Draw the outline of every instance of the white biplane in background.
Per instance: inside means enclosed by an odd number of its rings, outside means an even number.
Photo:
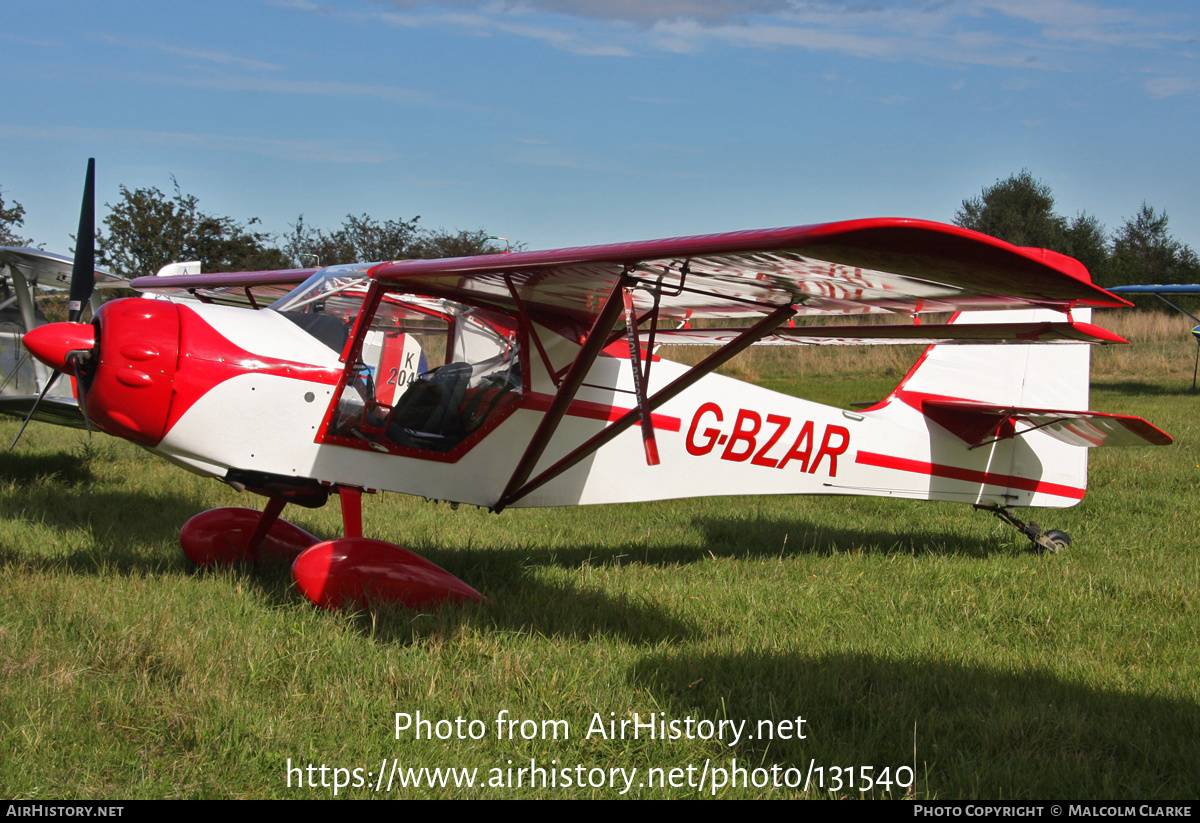
[[[1090,343],[1125,342],[1088,321],[1089,309],[1126,303],[1092,284],[1082,264],[1053,252],[1020,248],[956,227],[915,220],[870,220],[570,249],[282,271],[140,278],[131,284],[144,292],[192,296],[193,301],[123,299],[102,305],[92,323],[54,323],[26,336],[30,352],[59,371],[76,373],[80,397],[94,424],[191,470],[267,497],[264,510],[218,509],[198,514],[181,531],[183,550],[198,563],[231,562],[265,552],[290,553],[297,585],[319,606],[334,607],[380,597],[415,606],[483,597],[466,583],[403,548],[361,536],[361,493],[384,490],[491,508],[599,504],[711,495],[772,494],[870,495],[961,502],[988,509],[1023,529],[1035,543],[1053,550],[1070,539],[1015,519],[1011,506],[1074,506],[1086,490],[1086,446],[1170,443],[1170,438],[1141,418],[1087,411]],[[887,398],[862,412],[827,407],[719,376],[713,370],[751,345],[854,345],[883,343],[930,344],[918,363]],[[341,499],[345,537],[323,541],[278,518],[286,503],[321,506],[333,492]],[[793,318],[882,312],[913,317],[906,325],[794,325]],[[715,350],[694,367],[675,364],[653,354],[663,344],[712,346]],[[925,312],[960,312],[947,324],[918,324]]]
[[[73,259],[34,248],[22,247],[0,247],[0,413],[26,418],[43,390],[50,384],[54,373],[29,355],[20,342],[26,332],[48,322],[37,302],[43,293],[68,290],[71,279]],[[37,405],[36,419],[56,424],[84,428],[85,421],[69,384],[63,383],[51,387],[42,402]],[[97,288],[128,288],[128,280],[95,268],[93,275]],[[93,312],[101,303],[99,293],[94,293],[89,302]]]

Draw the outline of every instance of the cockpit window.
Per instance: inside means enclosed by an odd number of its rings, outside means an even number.
[[[383,294],[354,361],[348,364],[344,384],[331,412],[324,441],[391,453],[424,452],[441,459],[458,459],[490,425],[496,425],[514,409],[523,385],[518,329],[515,319],[498,312],[474,308],[449,300],[390,292]]]

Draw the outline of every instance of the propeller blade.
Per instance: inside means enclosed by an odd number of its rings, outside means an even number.
[[[7,450],[12,451],[22,435],[30,421],[33,417],[39,404],[56,382],[62,372],[54,371],[37,399],[31,408],[20,429]],[[85,412],[85,421],[86,419],[86,410]]]
[[[95,159],[89,157],[83,199],[81,207],[78,231],[76,237],[75,251],[69,295],[68,318],[69,322],[78,322],[85,304],[90,297],[94,288],[95,276],[95,234],[94,175]]]

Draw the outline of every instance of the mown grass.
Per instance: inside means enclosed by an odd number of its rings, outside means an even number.
[[[632,797],[698,796],[697,787],[642,788],[648,769],[717,766],[825,768],[826,788],[725,788],[721,797],[861,796],[855,789],[832,790],[832,767],[913,768],[913,786],[873,789],[864,796],[943,798],[1195,798],[1200,788],[1200,571],[1196,530],[1200,432],[1190,383],[1193,342],[1163,339],[1164,369],[1099,361],[1092,407],[1145,415],[1178,438],[1169,449],[1097,449],[1087,499],[1075,508],[1031,515],[1076,540],[1061,555],[1033,555],[1013,529],[962,506],[851,498],[732,498],[491,514],[390,495],[366,501],[367,534],[407,545],[475,585],[492,600],[485,606],[417,613],[383,608],[356,615],[311,609],[292,589],[286,567],[197,573],[177,548],[178,528],[190,515],[213,506],[257,504],[214,482],[193,477],[121,441],[33,425],[15,453],[0,460],[0,795],[19,798],[332,797],[333,788],[288,786],[287,763],[376,771],[385,757],[409,766],[476,768],[485,784],[492,770],[528,766],[638,769]],[[584,734],[596,712],[606,721],[654,712],[671,719],[806,720],[804,740],[609,740]],[[882,397],[901,374],[808,362],[803,377],[768,360],[741,365],[770,386],[837,404]],[[338,797],[616,797],[614,788],[455,788],[339,789]],[[395,738],[395,712],[483,721],[483,740]],[[497,739],[494,721],[503,710],[513,719],[568,721],[570,739]],[[320,536],[340,533],[337,504],[318,510],[289,509],[287,517]]]

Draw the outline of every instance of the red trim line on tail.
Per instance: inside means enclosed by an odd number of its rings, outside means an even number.
[[[943,478],[1018,489],[1078,500],[1083,499],[1086,489],[1046,482],[1035,479],[994,473],[868,452],[858,451],[854,461],[859,464]]]

